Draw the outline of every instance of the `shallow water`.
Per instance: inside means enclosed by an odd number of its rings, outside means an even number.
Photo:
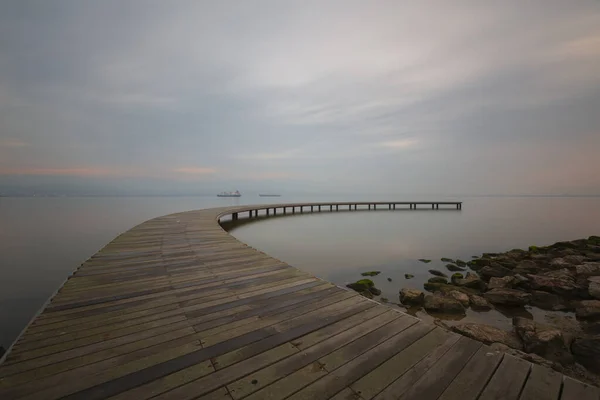
[[[473,255],[535,244],[541,245],[598,234],[600,227],[600,198],[503,198],[465,197],[462,211],[450,210],[387,210],[308,214],[280,217],[260,218],[249,224],[241,224],[231,231],[241,240],[299,268],[341,285],[360,278],[360,271],[381,270],[381,274],[373,279],[391,302],[398,302],[398,290],[403,287],[421,288],[430,268],[444,269],[440,257],[468,259]],[[284,196],[280,198],[262,198],[246,195],[240,198],[194,197],[112,197],[80,198],[0,198],[0,345],[7,347],[48,298],[81,263],[120,233],[148,219],[175,212],[236,204],[360,200],[423,200],[408,196]],[[496,311],[485,314],[486,322],[502,326],[509,318]],[[429,264],[418,263],[419,257],[436,260]],[[545,317],[536,310],[527,310],[538,319]],[[406,272],[415,274],[415,279],[404,280]],[[466,318],[481,318],[470,310]],[[435,200],[454,200],[437,196]]]

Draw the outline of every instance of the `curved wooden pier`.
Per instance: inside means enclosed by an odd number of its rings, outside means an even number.
[[[70,278],[22,334],[0,367],[0,399],[9,399],[221,399],[461,399],[555,399],[599,400],[599,391],[553,371],[510,356],[491,352],[486,345],[447,331],[319,279],[245,245],[226,233],[218,223],[218,219],[270,212],[326,208],[390,207],[419,203],[312,203],[304,204],[227,207],[174,214],[150,220],[122,234],[84,263]],[[437,204],[446,206],[458,203],[426,203],[426,207]]]

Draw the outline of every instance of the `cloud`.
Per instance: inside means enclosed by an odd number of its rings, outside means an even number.
[[[8,148],[12,148],[25,147],[29,145],[30,144],[26,142],[21,140],[15,139],[0,139],[0,147]]]
[[[217,172],[217,169],[209,167],[180,167],[172,170],[173,172],[182,174],[197,175],[208,175],[213,174]]]

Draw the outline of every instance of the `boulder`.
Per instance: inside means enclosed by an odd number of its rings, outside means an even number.
[[[510,275],[513,275],[513,271],[511,269],[507,268],[496,262],[493,262],[489,265],[484,267],[479,270],[479,274],[482,278],[486,279],[490,279],[492,277],[502,277]]]
[[[576,266],[576,273],[577,275],[588,276],[600,276],[600,262],[588,262],[581,265]]]
[[[425,263],[429,263],[432,261],[429,259],[419,259],[418,261]]]
[[[367,291],[372,287],[374,287],[374,283],[372,280],[368,279],[361,279],[354,283],[347,284],[346,286],[360,293],[366,291]]]
[[[600,245],[600,236],[597,236],[593,235],[588,237],[587,242],[588,245]]]
[[[456,290],[454,290],[449,292],[448,291],[447,295],[457,300],[466,308],[468,307],[470,302],[469,300],[469,296],[466,294]]]
[[[512,284],[515,279],[511,276],[506,276],[501,278],[495,277],[490,278],[489,282],[488,283],[488,289],[505,288],[511,288]]]
[[[463,273],[457,272],[451,275],[451,281],[454,285],[457,280],[464,279]]]
[[[567,347],[561,331],[558,329],[537,323],[530,319],[519,317],[514,317],[513,322],[516,331],[523,343],[524,351],[528,353],[535,353],[549,360],[564,364],[570,364],[573,360],[568,348]]]
[[[579,255],[569,255],[562,258],[572,266],[580,265],[581,264],[585,263],[587,259],[585,256]]]
[[[485,282],[483,282],[475,273],[468,272],[464,279],[456,279],[452,282],[457,286],[464,287],[480,290],[485,290],[486,286]]]
[[[455,264],[460,267],[466,267],[467,265],[467,263],[465,261],[458,259],[456,261],[455,259]]]
[[[470,304],[472,308],[480,310],[488,310],[492,308],[488,301],[484,298],[480,296],[476,295],[470,295],[469,298]]]
[[[369,290],[369,292],[376,296],[378,296],[382,294],[381,290],[375,287],[370,287]]]
[[[573,281],[576,279],[570,269],[565,268],[561,268],[563,269],[559,269],[542,273],[540,275],[554,278],[558,278]]]
[[[578,303],[576,307],[576,314],[577,318],[582,319],[595,319],[600,317],[600,300],[583,300]]]
[[[432,269],[431,268],[428,272],[433,275],[440,277],[448,278],[448,276],[444,273],[438,270]]]
[[[373,295],[370,290],[367,290],[360,292],[360,296],[361,295],[369,299],[373,299]]]
[[[572,264],[564,259],[565,258],[556,258],[552,260],[551,259],[549,266],[553,269],[560,269],[565,268],[572,267]]]
[[[523,274],[537,273],[538,272],[540,268],[537,264],[537,263],[531,260],[524,260],[519,263],[513,270],[514,273]]]
[[[554,294],[542,291],[537,291],[535,290],[531,292],[532,296],[531,301],[531,305],[546,310],[550,310],[557,311],[564,310],[568,308],[563,303],[562,299],[558,296]]]
[[[408,274],[403,275],[405,276],[405,279],[410,279],[414,277],[414,275],[410,274],[406,273]]]
[[[421,290],[407,288],[403,288],[400,292],[400,302],[405,305],[419,305],[423,304],[424,298],[424,294]]]
[[[571,351],[576,361],[595,373],[600,373],[600,336],[592,336],[590,337],[586,337],[576,338],[571,345]]]
[[[448,270],[453,272],[458,271],[464,271],[465,269],[453,264],[447,264],[446,267]]]
[[[450,259],[451,258],[442,257],[441,260],[442,262],[453,263],[454,263],[454,260]]]
[[[592,277],[588,278],[588,292],[591,298],[600,299],[600,277]]]
[[[483,324],[466,323],[453,326],[451,329],[455,332],[486,344],[501,343],[512,348],[520,350],[523,348],[520,338],[513,332],[508,332],[492,326]]]
[[[369,271],[361,273],[362,276],[376,276],[380,274],[382,272],[380,271]]]
[[[497,304],[511,306],[520,306],[528,304],[531,300],[531,294],[519,290],[513,289],[494,289],[485,293],[484,296],[486,300],[493,304]]]
[[[428,282],[431,283],[437,283],[446,284],[448,283],[447,278],[439,276],[435,276],[428,279]]]
[[[561,296],[578,296],[586,294],[586,290],[575,282],[573,278],[547,276],[543,275],[534,275],[530,274],[526,276],[530,281],[530,287],[535,290],[548,291],[546,292],[554,293]]]
[[[470,260],[468,264],[471,268],[472,269],[477,271],[483,267],[488,266],[494,261],[488,258],[477,258],[479,259]]]
[[[457,300],[452,297],[443,295],[439,293],[432,295],[426,295],[424,299],[424,307],[427,312],[449,314],[465,314],[465,309],[463,305]]]

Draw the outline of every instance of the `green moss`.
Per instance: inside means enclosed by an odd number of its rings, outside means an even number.
[[[591,235],[587,240],[589,244],[596,245],[600,245],[600,236]]]
[[[453,283],[457,280],[459,279],[463,279],[464,277],[462,273],[457,272],[453,274],[452,274],[451,278],[451,282]]]
[[[454,263],[454,260],[452,259],[443,257],[442,259],[441,257],[441,261],[444,262],[450,263]]]
[[[429,263],[432,261],[428,259],[420,259],[418,260],[424,263]]]
[[[528,251],[532,253],[539,253],[539,247],[535,246],[529,246]]]
[[[462,260],[458,259],[455,262],[455,264],[459,266],[464,267],[466,266],[466,262]]]
[[[360,274],[363,276],[375,276],[380,274],[382,272],[378,271],[367,271],[369,272],[364,272]]]
[[[351,283],[346,286],[360,293],[367,291],[371,288],[375,286],[372,280],[368,279],[361,279],[354,283]]]
[[[447,279],[443,277],[439,276],[435,276],[428,279],[428,282],[431,283],[441,283],[445,284],[447,283]]]

